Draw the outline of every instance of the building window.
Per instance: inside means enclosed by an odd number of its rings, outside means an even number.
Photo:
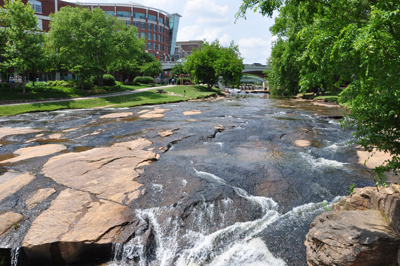
[[[42,13],[42,3],[38,1],[30,0],[29,0],[29,4],[30,3],[32,7],[36,14],[37,13]]]
[[[157,21],[157,17],[153,15],[148,15],[148,20],[153,21],[157,22],[155,21]]]
[[[157,39],[157,35],[155,34],[153,34],[153,40],[156,41]]]
[[[158,44],[158,50],[161,51],[161,46],[162,45]]]
[[[134,20],[133,25],[138,28],[139,26],[139,22],[135,21]]]
[[[141,22],[141,29],[145,30],[146,26],[145,22]]]
[[[103,11],[107,14],[106,15],[110,16],[114,16],[115,15],[114,11]]]
[[[152,43],[149,42],[148,45],[148,50],[151,50],[152,47]]]
[[[159,32],[163,31],[162,30],[161,24],[159,27]]]
[[[125,21],[126,25],[129,25],[130,27],[131,23],[130,21],[126,21],[126,23]]]
[[[152,40],[152,34],[150,33],[148,33],[148,40]]]
[[[157,48],[157,44],[155,43],[153,43],[153,50],[156,50]]]
[[[117,11],[117,17],[129,17],[129,18],[131,17],[131,13],[127,11]]]
[[[142,19],[146,19],[146,17],[144,13],[138,13],[134,12],[133,14],[133,18]]]
[[[157,31],[157,25],[153,24],[153,31]]]
[[[40,30],[43,30],[43,26],[42,19],[38,19],[38,24],[37,25]]]
[[[143,32],[140,33],[140,38],[145,38],[145,33]]]
[[[159,18],[159,22],[160,24],[164,24],[164,19],[163,18]]]
[[[148,30],[152,30],[152,24],[148,23]]]

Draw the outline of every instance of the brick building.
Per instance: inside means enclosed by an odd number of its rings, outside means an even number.
[[[121,20],[125,21],[126,24],[138,27],[139,37],[143,37],[147,40],[146,51],[160,60],[169,60],[175,52],[176,40],[179,23],[180,15],[176,13],[170,14],[159,9],[145,6],[137,3],[130,2],[128,3],[101,3],[97,4],[93,3],[79,3],[92,9],[99,7],[109,15],[114,16]],[[23,0],[24,3],[30,3],[35,11],[35,15],[38,19],[39,28],[46,32],[49,31],[50,14],[58,11],[65,6],[76,6],[76,4],[59,0]],[[4,0],[0,0],[0,5],[4,6]]]

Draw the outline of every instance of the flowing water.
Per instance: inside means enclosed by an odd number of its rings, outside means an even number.
[[[76,152],[142,137],[152,140],[154,147],[167,147],[159,160],[146,167],[139,180],[146,188],[147,193],[128,206],[135,211],[138,222],[135,234],[124,243],[115,243],[112,248],[113,257],[105,265],[111,266],[140,265],[211,265],[215,266],[306,265],[304,241],[310,224],[317,215],[327,210],[344,195],[348,194],[349,186],[353,183],[360,187],[372,184],[372,172],[358,163],[355,149],[347,145],[352,138],[350,129],[343,130],[336,118],[342,114],[342,110],[336,107],[315,105],[311,102],[293,101],[285,99],[270,99],[265,96],[235,94],[227,99],[171,104],[157,107],[170,109],[162,119],[140,119],[138,113],[153,106],[117,109],[70,110],[24,114],[0,118],[0,126],[7,127],[39,129],[44,136],[43,140],[34,145],[46,143],[61,143],[68,147],[68,152]],[[0,166],[1,173],[11,169],[36,172],[38,178],[14,196],[0,203],[0,212],[13,210],[27,212],[31,219],[22,221],[19,227],[28,229],[32,220],[50,205],[52,198],[32,210],[25,210],[19,198],[39,187],[53,187],[61,191],[63,187],[42,175],[41,168],[50,156]],[[12,154],[16,149],[32,145],[28,141],[37,134],[9,136],[3,139],[5,144],[0,147],[0,154]],[[12,248],[13,265],[17,265],[19,250],[24,234],[19,232],[0,237],[0,248]],[[98,119],[102,115],[117,112],[134,112],[132,117],[117,119]],[[156,132],[169,129],[175,133],[171,137],[161,138]],[[182,113],[189,110],[199,110],[202,114],[186,116]],[[302,147],[294,145],[299,140],[306,140],[311,145]],[[57,139],[45,138],[55,133],[63,135]]]

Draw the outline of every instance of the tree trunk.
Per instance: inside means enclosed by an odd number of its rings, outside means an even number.
[[[23,90],[23,94],[25,94],[25,77],[26,73],[24,72],[22,73],[23,77],[22,75]]]
[[[32,71],[33,81],[33,88],[35,84],[35,72],[33,67]]]
[[[82,77],[80,77],[81,83],[81,89],[83,92],[84,88],[84,81]]]

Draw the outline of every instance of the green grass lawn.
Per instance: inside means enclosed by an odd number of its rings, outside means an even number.
[[[96,107],[112,106],[113,107],[127,107],[150,104],[160,104],[173,102],[186,101],[192,98],[203,98],[208,96],[220,94],[219,90],[215,88],[208,90],[206,86],[177,86],[173,87],[163,88],[167,93],[163,94],[156,93],[156,89],[154,89],[144,92],[128,95],[103,98],[98,98],[75,101],[72,100],[54,103],[45,102],[34,104],[25,104],[6,106],[0,106],[0,116],[12,115],[21,113],[43,111],[49,111],[63,109],[84,109]],[[176,95],[169,94],[168,92],[175,94]]]
[[[339,94],[343,91],[341,89],[339,90],[326,91],[324,95],[315,96],[314,93],[305,93],[303,96],[304,99],[321,99],[329,101],[336,102],[338,103]]]
[[[23,90],[22,86],[14,88],[6,88],[0,87],[0,101],[17,100],[38,100],[42,99],[55,98],[63,98],[82,97],[95,95],[89,91],[82,91],[81,89],[71,88],[60,86],[52,87],[54,86],[38,86],[38,84],[32,87],[29,83],[26,87],[26,94],[22,94]],[[113,91],[102,92],[101,94],[113,93],[118,92],[134,90],[142,88],[146,88],[151,87],[147,84],[143,84],[138,86],[121,85],[121,89]],[[44,83],[39,83],[40,84]]]

